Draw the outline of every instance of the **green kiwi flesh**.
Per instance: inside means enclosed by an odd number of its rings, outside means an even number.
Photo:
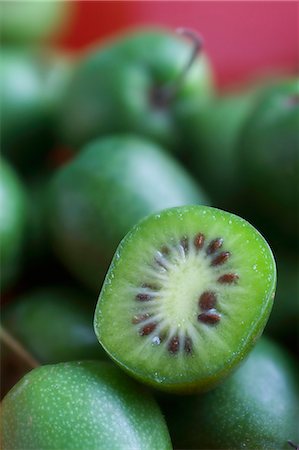
[[[95,314],[95,331],[100,342],[109,355],[123,368],[138,379],[162,390],[176,392],[187,392],[207,390],[222,380],[247,354],[264,328],[272,307],[276,282],[276,269],[272,252],[263,237],[247,222],[238,216],[210,207],[196,205],[172,208],[147,217],[133,228],[121,242],[113,259],[100,294]]]

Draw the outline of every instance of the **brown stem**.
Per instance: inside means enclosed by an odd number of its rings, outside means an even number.
[[[1,326],[0,327],[0,340],[2,340],[13,352],[17,354],[19,358],[23,360],[30,368],[34,368],[40,366],[40,364],[16,339],[12,336]]]
[[[197,56],[200,52],[202,49],[203,45],[203,41],[202,37],[199,36],[198,33],[190,29],[186,28],[178,28],[177,30],[176,28],[176,33],[186,37],[191,40],[192,46],[193,44],[192,52],[190,56],[190,58],[180,75],[180,80],[184,79],[189,70],[192,66]]]
[[[192,51],[190,57],[177,78],[177,79],[168,84],[163,86],[155,87],[151,93],[151,102],[156,106],[162,108],[167,107],[170,103],[175,97],[188,73],[195,61],[197,56],[201,50],[203,45],[203,39],[194,31],[190,29],[186,28],[176,28],[176,33],[186,37],[191,40],[192,46]]]

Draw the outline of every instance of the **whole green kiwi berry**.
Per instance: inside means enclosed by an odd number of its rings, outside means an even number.
[[[122,135],[99,139],[89,144],[69,163],[56,172],[50,184],[47,203],[47,220],[54,250],[68,269],[87,286],[98,292],[113,255],[120,241],[134,224],[147,215],[165,208],[191,203],[204,203],[208,202],[204,194],[184,168],[158,146],[144,139],[131,135]]]
[[[83,361],[44,366],[35,369],[28,374],[7,394],[2,403],[1,414],[2,423],[1,448],[27,450],[31,449],[72,450],[123,450],[127,449],[142,450],[171,450],[171,444],[167,428],[158,406],[150,394],[111,364],[107,362]]]
[[[93,324],[94,303],[90,294],[72,287],[64,286],[48,286],[29,291],[3,308],[1,322],[4,328],[41,364],[47,364],[82,359],[99,359],[106,356],[94,335]]]
[[[243,174],[244,188],[243,200],[240,207],[246,217],[250,217],[263,231],[265,235],[271,237],[274,244],[278,249],[281,244],[282,238],[286,238],[292,247],[298,245],[299,213],[298,179],[299,175],[299,135],[298,131],[299,115],[299,79],[289,79],[282,81],[265,92],[251,113],[243,128],[239,142],[239,171]]]
[[[1,291],[5,290],[11,286],[17,279],[21,268],[23,253],[25,245],[28,209],[28,201],[25,188],[12,167],[1,158],[0,165],[0,218],[1,264],[0,276],[1,286]]]
[[[204,391],[212,388],[223,380],[245,357],[254,345],[264,328],[272,308],[276,282],[276,271],[274,257],[267,243],[255,228],[238,216],[218,209],[200,205],[193,205],[167,209],[149,216],[136,224],[121,242],[114,256],[101,291],[95,313],[94,326],[98,339],[111,358],[132,376],[160,390],[177,393],[186,393]]]
[[[173,398],[168,400],[164,399],[164,410],[172,439],[175,448],[194,449],[218,449],[229,450],[234,449],[267,450],[271,449],[280,450],[287,450],[291,448],[288,442],[293,443],[294,449],[299,442],[298,427],[299,402],[298,379],[298,367],[285,350],[263,337],[257,344],[241,367],[222,384],[214,390],[200,396]]]
[[[196,49],[200,44],[197,37],[189,32],[186,37],[166,30],[149,28],[124,34],[100,48],[96,48],[85,56],[80,63],[66,91],[59,117],[58,123],[63,141],[75,148],[79,148],[91,140],[103,135],[115,133],[136,133],[151,139],[172,150],[176,151],[185,149],[188,138],[185,128],[192,118],[210,98],[213,91],[212,72],[208,59],[202,52],[196,53]]]

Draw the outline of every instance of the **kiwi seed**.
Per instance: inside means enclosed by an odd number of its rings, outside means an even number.
[[[220,236],[207,242],[205,235],[199,231],[192,240],[184,236],[172,247],[165,245],[154,255],[151,267],[157,275],[154,287],[151,281],[145,280],[141,283],[140,290],[132,300],[140,302],[139,312],[132,319],[132,324],[137,326],[137,334],[141,337],[153,335],[152,343],[159,345],[165,340],[161,338],[160,332],[163,330],[168,336],[166,347],[167,351],[172,355],[177,355],[180,351],[190,355],[193,350],[193,342],[191,337],[175,328],[170,325],[166,324],[164,320],[156,314],[156,300],[162,301],[165,294],[163,287],[158,285],[161,280],[161,274],[163,279],[167,279],[167,273],[171,272],[173,264],[177,265],[180,258],[184,260],[187,259],[190,249],[203,261],[207,260],[210,267],[225,266],[232,253],[229,251],[222,251],[224,244],[224,239]],[[221,315],[217,309],[217,295],[214,291],[208,290],[198,293],[199,303],[199,313],[196,319],[205,326],[213,326],[218,324],[221,319]],[[231,285],[232,289],[238,283],[239,277],[238,273],[223,273],[217,280],[218,284],[224,284]],[[152,301],[152,308],[150,304]]]

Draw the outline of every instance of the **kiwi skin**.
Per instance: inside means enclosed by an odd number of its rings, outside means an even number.
[[[168,154],[159,146],[151,142],[133,135],[119,135],[96,140],[85,146],[75,159],[57,171],[50,183],[47,197],[46,218],[53,248],[55,252],[68,270],[89,288],[98,293],[105,275],[118,244],[133,225],[147,215],[165,208],[191,203],[208,204],[208,200],[200,188],[188,173]]]
[[[2,430],[0,440],[2,449],[77,450],[117,450],[121,449],[152,450],[168,450],[172,448],[168,431],[163,417],[157,404],[152,395],[109,362],[97,361],[76,361],[42,366],[31,371],[7,394],[2,403],[1,414]]]
[[[255,344],[266,324],[273,304],[276,282],[276,271],[274,257],[268,245],[255,229],[248,223],[241,218],[224,211],[209,207],[197,205],[189,205],[184,207],[171,208],[147,217],[134,226],[121,242],[113,258],[97,303],[94,320],[95,332],[101,344],[111,358],[133,377],[142,382],[162,391],[181,394],[207,391],[213,388],[227,377],[236,366],[241,363]],[[165,364],[155,361],[155,368],[150,362],[150,353],[147,359],[143,357],[134,359],[134,354],[131,350],[135,344],[135,333],[130,333],[127,342],[123,331],[131,321],[131,315],[124,312],[118,315],[119,321],[115,320],[115,308],[120,297],[117,293],[119,288],[123,289],[122,277],[130,278],[130,283],[133,283],[134,275],[131,280],[129,272],[135,273],[132,258],[136,247],[142,248],[142,241],[153,236],[160,249],[161,241],[157,240],[158,229],[169,230],[175,224],[184,223],[184,214],[192,216],[192,222],[198,226],[204,218],[206,230],[215,226],[216,215],[223,226],[228,225],[226,237],[233,236],[242,231],[242,243],[244,252],[249,249],[243,245],[252,241],[257,241],[257,250],[260,254],[259,263],[265,270],[261,278],[255,278],[257,282],[262,283],[263,289],[267,288],[267,292],[263,292],[263,303],[258,305],[259,311],[255,310],[255,316],[244,332],[244,324],[237,328],[240,338],[237,342],[235,351],[227,352],[227,358],[221,356],[215,367],[215,355],[212,364],[213,370],[206,364],[197,364],[196,358],[183,366],[180,357],[176,363],[166,350],[167,357],[163,354]],[[111,333],[112,326],[117,332]],[[220,353],[217,346],[217,352],[211,352],[216,354]],[[255,255],[252,264],[257,261]],[[137,265],[136,272],[138,277]],[[122,352],[125,347],[126,351]]]
[[[237,211],[258,226],[267,237],[271,239],[274,248],[280,249],[282,242],[286,242],[291,250],[298,250],[299,234],[299,209],[298,181],[299,173],[299,135],[298,131],[299,115],[299,86],[298,79],[285,79],[269,89],[261,96],[245,122],[238,143],[238,169],[243,175],[243,191]]]
[[[220,386],[214,390],[201,396],[169,398],[160,399],[173,442],[175,448],[194,449],[234,449],[285,450],[290,449],[287,441],[299,442],[297,422],[299,412],[298,367],[293,359],[278,345],[263,337],[258,343],[242,366],[228,379]]]
[[[210,195],[214,206],[226,209],[233,209],[235,200],[238,194],[240,181],[239,179],[242,174],[238,169],[237,162],[238,158],[236,145],[244,122],[252,109],[257,97],[257,92],[253,89],[244,89],[240,91],[227,92],[206,105],[198,115],[196,123],[194,123],[190,132],[191,150],[186,163],[194,177],[199,180]]]
[[[92,320],[94,307],[90,293],[71,286],[58,285],[39,288],[29,291],[5,307],[2,312],[1,322],[5,329],[29,351],[36,360],[43,364],[48,364],[81,359],[102,358],[106,355],[98,343],[92,329]]]
[[[0,161],[0,202],[0,229],[1,251],[1,266],[0,277],[1,291],[4,291],[11,287],[17,280],[21,271],[23,263],[23,256],[26,239],[26,234],[28,223],[28,206],[29,204],[26,189],[21,180],[18,176],[13,167],[7,162],[1,158]]]
[[[22,376],[34,367],[43,364],[51,364],[66,361],[94,359],[106,359],[107,355],[99,344],[93,331],[92,322],[94,307],[93,297],[77,286],[64,284],[40,287],[27,291],[2,308],[1,321],[1,327],[6,336],[1,349],[1,397],[5,394]]]

